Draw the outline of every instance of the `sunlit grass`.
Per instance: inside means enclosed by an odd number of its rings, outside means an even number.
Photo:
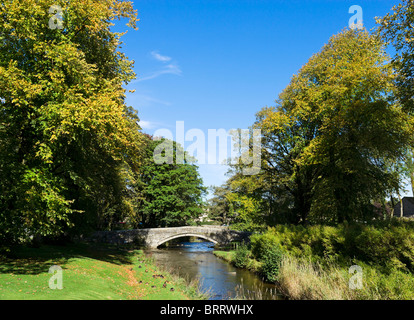
[[[19,300],[33,299],[38,300],[116,300],[123,299],[167,300],[188,299],[194,298],[197,290],[190,286],[183,280],[162,271],[139,250],[131,250],[103,247],[90,247],[83,245],[72,245],[68,246],[46,246],[39,248],[20,248],[14,251],[12,258],[3,258],[0,262],[0,299]],[[63,290],[49,288],[49,280],[53,274],[47,272],[52,265],[57,265],[62,268]]]

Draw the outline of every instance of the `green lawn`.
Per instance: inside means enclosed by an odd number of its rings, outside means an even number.
[[[22,247],[12,251],[12,258],[1,258],[0,263],[0,300],[25,300],[29,299],[42,300],[92,300],[133,299],[156,300],[198,299],[202,298],[194,287],[188,287],[184,281],[159,270],[140,250],[121,250],[109,247],[82,245],[70,245],[66,246],[45,246],[38,248],[32,248]],[[49,289],[49,280],[52,275],[48,270],[53,265],[59,265],[62,269],[63,289]],[[164,281],[168,281],[164,287]]]

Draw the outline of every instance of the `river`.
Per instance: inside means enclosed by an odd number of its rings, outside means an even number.
[[[257,300],[280,299],[280,295],[277,295],[274,285],[264,283],[258,276],[247,270],[237,269],[228,263],[217,257],[212,253],[214,249],[214,244],[210,242],[182,242],[178,244],[164,248],[149,251],[145,252],[152,257],[156,263],[186,279],[199,279],[201,291],[208,292],[211,300],[222,300],[248,298]]]

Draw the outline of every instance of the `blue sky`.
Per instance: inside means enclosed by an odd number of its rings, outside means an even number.
[[[144,132],[152,134],[158,129],[165,128],[175,133],[175,121],[184,121],[186,131],[193,128],[201,129],[207,135],[207,129],[249,128],[255,120],[255,113],[265,106],[272,106],[280,93],[288,84],[293,74],[335,34],[348,26],[349,20],[353,15],[348,12],[351,5],[359,5],[363,10],[364,25],[368,30],[375,26],[374,17],[386,15],[398,1],[380,0],[347,1],[333,0],[316,1],[280,0],[184,0],[180,1],[166,0],[142,0],[133,2],[139,16],[138,31],[130,30],[123,38],[124,43],[122,49],[130,59],[135,61],[136,80],[129,84],[127,88],[136,92],[127,95],[127,104],[138,110]],[[200,165],[200,171],[206,186],[222,184],[225,180],[226,167],[219,165]],[[124,29],[124,25],[118,24],[115,29]]]

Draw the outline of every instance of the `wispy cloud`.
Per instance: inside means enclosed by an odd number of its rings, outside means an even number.
[[[157,105],[170,106],[171,104],[170,102],[158,99],[146,94],[139,94],[139,93],[130,98],[132,99],[132,100],[137,106],[142,107],[147,107]]]
[[[156,78],[162,75],[167,74],[181,75],[183,73],[182,72],[178,65],[174,64],[171,64],[167,65],[163,68],[159,70],[153,72],[140,78],[138,78],[133,82],[139,82],[148,80]]]
[[[151,54],[152,58],[158,61],[163,63],[163,67],[160,69],[148,74],[141,76],[143,77],[138,77],[137,79],[132,82],[133,83],[154,79],[162,75],[169,74],[178,75],[182,75],[182,71],[176,62],[173,62],[171,57],[167,56],[161,54],[156,51],[153,51],[149,54]]]
[[[152,51],[151,54],[153,58],[159,61],[163,62],[167,62],[172,60],[172,58],[170,57],[159,54],[157,51]]]

